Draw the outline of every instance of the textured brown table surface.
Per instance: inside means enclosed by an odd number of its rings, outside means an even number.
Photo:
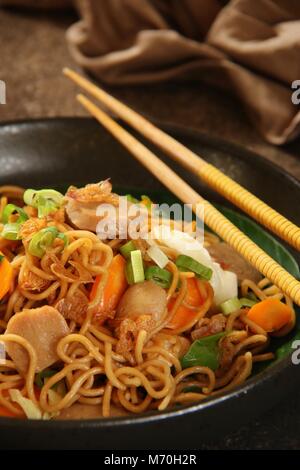
[[[60,74],[63,66],[76,66],[69,54],[65,38],[65,29],[77,18],[70,15],[43,14],[39,15],[22,11],[0,10],[0,78],[7,83],[7,105],[0,105],[0,121],[15,120],[51,116],[65,116],[86,115],[75,99],[76,88]],[[264,142],[251,125],[237,100],[219,91],[200,84],[186,84],[178,85],[168,83],[154,86],[115,88],[111,91],[130,105],[140,111],[159,120],[191,127],[245,146],[275,162],[300,179],[300,141],[284,147],[275,147]]]
[[[7,105],[0,105],[0,121],[16,120],[49,116],[76,116],[85,114],[75,99],[76,88],[61,75],[62,66],[76,67],[68,52],[64,36],[65,28],[76,19],[70,16],[38,15],[21,12],[15,13],[0,10],[0,78],[7,83]],[[282,148],[276,148],[264,142],[252,127],[236,99],[199,84],[185,85],[164,84],[163,85],[135,88],[126,87],[112,90],[114,94],[147,115],[163,121],[191,127],[245,146],[275,162],[300,179],[300,145],[299,141]],[[300,399],[292,396],[276,409],[264,414],[261,418],[216,442],[202,443],[200,448],[213,449],[219,448],[232,449],[274,449],[279,448],[294,449],[299,448],[300,422]]]

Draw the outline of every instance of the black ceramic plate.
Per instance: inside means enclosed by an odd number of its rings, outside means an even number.
[[[127,418],[120,418],[92,421],[25,421],[0,419],[0,448],[107,449],[195,449],[206,439],[219,437],[256,417],[260,413],[271,407],[295,386],[300,378],[297,368],[291,364],[291,357],[286,357],[251,378],[242,386],[230,393],[196,405],[166,412]],[[27,187],[64,187],[70,184],[84,184],[111,177],[114,184],[120,187],[135,187],[139,189],[165,191],[159,183],[95,122],[89,119],[73,119],[69,118],[8,124],[0,127],[0,184],[17,184]],[[278,168],[256,155],[227,143],[216,140],[192,131],[168,128],[168,132],[256,194],[296,223],[300,224],[298,205],[300,198],[300,184]],[[226,203],[184,171],[172,165],[184,178],[206,197],[216,202]]]

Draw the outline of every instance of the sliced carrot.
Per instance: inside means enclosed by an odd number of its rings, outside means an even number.
[[[10,289],[12,283],[13,277],[13,269],[10,263],[4,255],[0,252],[0,300],[7,294]]]
[[[15,417],[13,418],[17,417],[17,415],[8,409],[3,406],[0,406],[0,416],[3,417]]]
[[[254,305],[249,311],[247,315],[248,318],[268,332],[276,331],[280,329],[291,321],[293,312],[289,306],[283,303],[278,299],[272,298],[268,298]]]
[[[198,309],[192,309],[182,305],[177,310],[175,314],[166,327],[173,329],[181,328],[185,325],[191,323],[198,313]],[[205,299],[203,299],[197,285],[197,281],[193,278],[187,279],[187,293],[185,299],[185,303],[194,307],[201,307]],[[175,299],[171,299],[168,305],[169,312],[173,307],[175,303]]]
[[[117,254],[113,259],[109,267],[108,272],[108,277],[102,296],[98,310],[97,308],[98,313],[102,312],[106,312],[115,310],[120,300],[128,285],[125,274],[125,269],[126,263],[125,259],[121,254]],[[98,287],[101,280],[101,275],[97,276],[90,293],[90,299],[91,301],[95,298]]]

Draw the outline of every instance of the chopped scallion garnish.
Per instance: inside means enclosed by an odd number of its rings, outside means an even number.
[[[242,305],[240,301],[237,297],[234,297],[220,304],[220,308],[224,315],[228,315],[238,310],[242,307]]]
[[[2,237],[9,240],[18,240],[20,239],[19,235],[20,225],[19,223],[8,223],[6,224],[5,224],[1,233],[1,237]]]
[[[247,298],[243,298],[239,299],[236,297],[232,297],[234,298],[229,299],[221,304],[219,306],[224,315],[228,315],[244,307],[251,307],[257,303],[257,301]]]
[[[149,266],[146,270],[145,272],[145,276],[146,280],[150,280],[154,282],[163,288],[169,288],[171,284],[172,280],[172,274],[168,271],[166,269],[162,269],[157,266]]]
[[[196,276],[202,279],[209,281],[211,278],[213,273],[212,269],[203,265],[194,259],[188,256],[184,255],[179,255],[176,260],[175,262],[177,267],[182,271],[187,271],[194,272]]]
[[[151,209],[152,203],[151,199],[146,195],[142,195],[141,198],[141,203],[145,205],[148,208],[146,209]]]
[[[135,251],[131,251],[130,255],[131,257],[131,261],[133,276],[134,283],[136,283],[143,282],[145,278],[144,273],[143,261],[141,251],[139,250],[133,250]]]
[[[56,238],[59,238],[63,240],[65,245],[69,242],[65,234],[59,233],[57,227],[48,227],[41,230],[32,237],[29,244],[28,250],[31,255],[41,258],[45,253],[46,249],[50,247],[53,243]]]
[[[48,369],[44,369],[44,370],[36,374],[35,377],[34,381],[37,386],[37,387],[41,389],[44,385],[45,383],[45,379],[51,378],[51,377],[57,373],[57,370]]]
[[[45,189],[39,190],[27,189],[24,194],[24,201],[25,203],[38,209],[38,217],[43,217],[56,210],[60,207],[63,201],[63,195],[59,192],[55,190],[51,189]]]
[[[126,263],[125,272],[126,279],[129,285],[135,284],[134,283],[134,279],[132,267],[131,261],[129,261]]]
[[[250,307],[250,308],[256,304],[257,302],[258,304],[258,300],[253,300],[249,298],[245,298],[247,297],[239,299],[242,307]]]
[[[68,245],[69,241],[67,237],[64,233],[60,232],[59,232],[56,238],[61,239],[64,243],[64,247],[66,247]]]
[[[124,197],[126,197],[128,201],[134,204],[138,204],[139,203],[138,199],[131,195],[132,194],[128,194]]]
[[[10,217],[13,213],[17,213],[19,217],[14,222],[20,224],[28,220],[28,216],[25,211],[21,208],[13,204],[7,204],[4,209],[2,215],[2,222],[5,224],[9,222]]]
[[[133,240],[131,240],[122,246],[119,251],[126,259],[129,259],[132,251],[136,250],[136,247]]]

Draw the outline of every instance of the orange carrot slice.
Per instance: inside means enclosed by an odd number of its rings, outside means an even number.
[[[178,329],[183,327],[193,321],[193,319],[198,315],[198,309],[192,309],[182,305],[177,310],[175,314],[166,327],[173,329]],[[205,299],[203,299],[198,288],[196,280],[193,278],[187,279],[187,293],[185,299],[185,303],[194,307],[201,307]],[[171,299],[168,305],[169,312],[173,307],[176,299]]]
[[[0,300],[7,294],[10,289],[12,283],[13,277],[13,269],[10,263],[4,255],[0,252]]]
[[[0,416],[3,417],[12,417],[16,418],[17,417],[16,414],[11,411],[3,406],[0,406]]]
[[[118,253],[113,259],[108,269],[108,277],[102,296],[98,310],[98,312],[106,312],[115,310],[120,300],[128,285],[125,274],[125,270],[126,262],[123,256]],[[90,299],[91,301],[95,298],[98,286],[101,280],[101,275],[97,276],[90,293]]]
[[[292,312],[291,308],[287,305],[283,303],[278,299],[272,298],[268,298],[254,305],[248,312],[247,317],[266,331],[269,332],[275,331],[281,329],[285,325],[289,323],[292,319]]]

